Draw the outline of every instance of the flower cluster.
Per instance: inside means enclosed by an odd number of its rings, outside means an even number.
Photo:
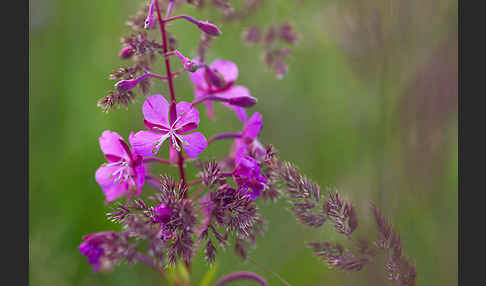
[[[298,37],[293,25],[288,22],[278,25],[272,25],[263,29],[257,26],[251,26],[243,31],[242,38],[245,43],[251,45],[262,44],[264,62],[267,67],[275,72],[277,78],[281,79],[288,71],[288,59],[291,54],[291,47],[296,44]]]
[[[299,221],[311,227],[319,227],[329,220],[337,232],[350,238],[359,224],[353,204],[344,201],[337,192],[331,192],[322,205],[319,186],[300,174],[291,164],[280,162],[271,144],[264,147],[258,138],[263,126],[262,114],[255,112],[249,117],[246,110],[258,102],[247,87],[236,84],[239,71],[237,65],[229,60],[215,59],[209,64],[205,56],[212,40],[222,34],[217,25],[185,15],[171,15],[183,3],[170,0],[163,7],[160,0],[152,0],[126,23],[133,29],[132,34],[123,38],[120,59],[132,61],[134,65],[120,68],[111,74],[110,78],[116,80],[115,89],[98,103],[106,111],[120,104],[126,105],[135,98],[134,88],[139,87],[145,95],[151,88],[150,80],[157,79],[167,83],[168,93],[164,95],[159,93],[148,96],[142,104],[143,121],[138,131],[129,135],[127,143],[116,131],[104,130],[98,142],[106,160],[95,173],[95,178],[112,210],[107,213],[108,219],[121,225],[121,231],[95,233],[84,236],[79,250],[95,271],[109,270],[122,261],[132,262],[139,261],[161,272],[172,264],[190,269],[192,260],[198,251],[204,251],[205,258],[211,263],[215,261],[217,251],[232,246],[236,254],[246,260],[249,245],[255,245],[257,237],[262,235],[268,223],[262,218],[257,204],[261,199],[275,201],[284,194],[290,202],[291,209]],[[345,270],[361,270],[376,254],[372,245],[363,239],[357,242],[358,254],[354,254],[338,243],[311,243],[313,250],[330,265]],[[391,280],[415,281],[415,269],[402,257],[400,239],[375,209],[375,214],[381,234],[381,241],[374,244],[388,253],[387,267]],[[242,125],[237,131],[217,133],[207,139],[200,129],[200,103],[204,104],[209,118],[215,121],[214,106],[216,100],[234,112]],[[198,49],[200,57],[188,58],[175,46],[176,40],[167,30],[167,22],[187,21],[202,32]],[[269,28],[262,41],[273,49],[277,38],[292,45],[296,39],[292,26],[286,24]],[[194,90],[193,102],[178,101],[175,91],[174,78],[187,73]],[[233,140],[231,147],[220,160],[200,160],[207,148],[217,146],[219,140]],[[238,272],[224,277],[215,284],[220,285],[238,279],[250,279],[266,286],[266,281],[254,273]],[[153,174],[151,164],[162,164],[167,168],[178,168],[178,178]],[[200,170],[197,178],[188,179],[187,166],[191,162]],[[165,67],[165,74],[152,73],[152,66],[161,61]],[[228,2],[219,0],[212,3],[228,12],[232,9]],[[248,41],[259,42],[258,30],[253,30],[246,35]],[[170,60],[173,55],[182,68],[173,72]],[[246,1],[249,8],[263,1]],[[163,157],[162,147],[169,151],[167,158]],[[277,57],[275,65],[282,65],[282,59]],[[277,68],[279,75],[285,72]],[[176,285],[189,285],[185,282]]]
[[[170,16],[176,6],[174,1],[169,1],[163,17],[159,1],[153,0],[127,22],[134,32],[122,39],[122,48],[118,55],[124,60],[133,60],[134,65],[118,69],[109,78],[117,80],[113,94],[125,100],[119,100],[113,96],[103,99],[100,103],[106,111],[116,104],[127,103],[134,97],[134,89],[139,86],[144,93],[148,92],[151,78],[165,81],[169,88],[168,96],[154,94],[147,97],[143,103],[142,108],[144,130],[130,133],[127,142],[118,133],[108,130],[104,131],[99,139],[100,147],[107,161],[96,170],[95,178],[105,196],[106,202],[115,204],[108,214],[109,220],[122,224],[122,231],[92,234],[85,237],[79,249],[96,271],[110,269],[122,260],[143,262],[157,269],[181,262],[188,266],[201,245],[209,262],[214,262],[217,247],[226,248],[232,241],[236,251],[246,258],[247,244],[254,243],[257,235],[261,234],[266,224],[259,214],[256,202],[267,186],[269,178],[262,170],[266,151],[258,139],[262,124],[262,115],[256,111],[249,119],[245,109],[254,106],[257,100],[245,86],[236,84],[239,71],[237,65],[229,60],[216,59],[208,65],[203,57],[189,59],[176,49],[170,49],[167,27],[168,22],[184,20],[194,24],[208,40],[222,34],[214,23],[199,20],[187,15]],[[207,140],[205,135],[199,131],[200,115],[198,108],[202,102],[206,106],[208,118],[215,120],[214,107],[215,100],[234,111],[242,126],[241,131],[218,133]],[[219,163],[211,160],[203,164],[198,159],[205,149],[224,139],[235,140],[227,154]],[[184,73],[188,74],[194,89],[194,98],[193,102],[177,101],[173,79]],[[151,173],[151,164],[164,164],[167,168],[176,167],[179,172],[179,181],[166,175],[160,176]],[[200,167],[200,179],[190,180],[186,177],[186,165],[192,162]],[[150,72],[157,59],[165,63],[166,74],[162,75]],[[169,59],[172,55],[181,61],[182,69],[172,72]],[[160,150],[165,147],[169,150],[167,158],[162,158]],[[156,38],[159,33],[151,33],[157,27],[163,36],[160,43]],[[139,247],[140,241],[148,241],[148,247]],[[140,196],[149,191],[148,200]],[[145,188],[155,186],[155,193]],[[126,202],[119,202],[124,197]]]

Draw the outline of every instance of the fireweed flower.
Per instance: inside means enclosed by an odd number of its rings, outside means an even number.
[[[170,221],[170,218],[172,214],[172,210],[166,206],[167,205],[163,203],[154,208],[153,214],[154,214],[152,219],[154,223],[166,223]]]
[[[139,131],[134,135],[132,145],[135,151],[145,156],[150,156],[156,154],[165,140],[169,139],[171,147],[178,151],[184,149],[190,158],[196,158],[207,146],[207,141],[203,134],[199,132],[195,132],[186,135],[182,135],[197,128],[199,123],[199,113],[189,102],[181,102],[177,103],[176,108],[177,113],[176,118],[169,123],[169,105],[166,99],[160,94],[156,94],[149,97],[143,104],[144,124],[151,131]]]
[[[247,99],[249,105],[256,102],[256,98],[252,97],[249,91],[246,87],[234,84],[238,76],[238,68],[234,62],[217,59],[208,67],[200,68],[196,71],[189,74],[195,90],[195,101],[209,95],[212,95],[227,99],[238,99],[240,101]],[[241,121],[246,121],[247,115],[241,103],[236,105],[229,102],[223,102],[226,106],[234,110]],[[214,111],[213,102],[209,100],[206,100],[207,113],[210,118],[214,120]]]
[[[146,170],[143,161],[143,157],[136,152],[131,151],[129,147],[125,142],[122,137],[115,132],[105,130],[99,140],[100,146],[108,162],[107,164],[103,164],[96,172],[95,176],[96,180],[101,187],[106,197],[106,201],[109,202],[114,200],[125,194],[129,194],[128,192],[133,189],[136,190],[136,196],[140,195],[145,179]],[[133,147],[134,136],[132,132],[129,137],[129,142]]]
[[[79,251],[88,259],[88,263],[92,265],[95,272],[99,271],[103,264],[103,257],[105,253],[105,246],[117,238],[117,234],[113,232],[102,232],[98,233],[95,233],[83,236],[83,241],[79,247]]]
[[[256,199],[256,197],[260,196],[261,192],[265,187],[267,181],[261,174],[260,167],[255,159],[247,155],[245,155],[238,161],[235,169],[232,174],[233,174],[233,178],[238,186],[240,192],[247,192],[252,200]]]
[[[260,113],[256,112],[244,123],[243,129],[241,133],[241,138],[236,138],[231,150],[231,154],[234,159],[236,164],[244,155],[250,154],[248,153],[251,152],[255,154],[257,161],[263,161],[266,152],[262,144],[258,141],[257,137],[262,127],[262,117]]]

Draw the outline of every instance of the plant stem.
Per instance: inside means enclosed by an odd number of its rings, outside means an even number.
[[[241,138],[242,136],[242,134],[240,133],[221,133],[214,136],[208,141],[208,145],[216,140],[224,139]]]
[[[155,161],[156,162],[169,165],[173,165],[172,164],[170,161],[156,157],[148,157],[150,158],[145,158],[143,161],[144,163],[153,162]]]
[[[170,62],[168,57],[164,57],[167,75],[168,79],[167,78],[171,100],[170,113],[170,117],[171,125],[175,121],[177,113],[176,110],[176,100],[174,88],[173,83],[173,75],[171,71]],[[165,23],[162,18],[159,5],[159,1],[157,0],[155,2],[156,9],[163,45],[163,51],[166,55],[168,51],[168,45],[167,40]],[[178,152],[178,162],[179,170],[181,181],[185,181],[184,163],[184,159],[182,155],[182,150]]]

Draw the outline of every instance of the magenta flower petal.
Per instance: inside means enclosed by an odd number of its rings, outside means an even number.
[[[146,171],[145,166],[142,164],[140,164],[135,166],[134,170],[136,174],[135,183],[136,183],[137,193],[136,195],[138,196],[140,195],[145,181]]]
[[[106,201],[109,202],[113,201],[121,197],[127,192],[128,188],[126,184],[115,184],[109,187],[103,188],[103,191],[106,197]]]
[[[196,88],[196,90],[198,89],[203,90],[207,90],[208,88],[207,83],[204,77],[204,68],[200,68],[194,72],[188,74],[193,84]],[[198,58],[194,58],[193,61],[198,65],[200,65],[200,62]]]
[[[207,141],[205,137],[202,133],[198,132],[196,132],[189,134],[185,135],[181,135],[184,141],[183,146],[183,148],[186,152],[189,157],[194,159],[195,158],[207,147]]]
[[[249,140],[254,140],[258,135],[261,129],[262,125],[262,117],[260,113],[256,112],[255,112],[247,122],[245,123],[243,131],[243,137],[247,138],[246,140],[251,139]]]
[[[118,168],[119,170],[119,166],[115,165],[113,165],[103,164],[103,165],[99,167],[97,171],[96,170],[95,178],[97,182],[102,188],[104,187],[108,187],[114,184],[114,179],[112,175]]]
[[[251,199],[254,199],[259,196],[267,183],[267,180],[261,175],[261,171],[259,167],[258,163],[255,159],[247,155],[242,157],[237,161],[236,166],[233,172],[233,177],[235,182],[239,187],[240,190],[245,191],[250,195]],[[248,190],[251,189],[251,191]]]
[[[193,130],[197,128],[200,121],[199,116],[199,111],[193,107],[191,103],[185,102],[179,102],[176,107],[177,113],[177,121],[174,127],[174,129],[179,131],[181,133],[185,133]]]
[[[265,158],[266,154],[266,150],[263,146],[259,141],[260,140],[256,139],[252,142],[251,147],[252,152],[255,154],[255,159],[260,162],[262,162]]]
[[[121,158],[128,160],[130,155],[128,155],[120,142],[123,138],[115,132],[114,132],[108,130],[104,131],[99,139],[100,148],[109,162],[113,162],[117,161]]]
[[[231,83],[235,81],[237,79],[238,75],[238,69],[236,64],[230,61],[228,61],[220,59],[215,59],[212,63],[210,67],[213,69],[217,70],[224,78],[227,83]]]
[[[126,182],[120,184],[114,182],[113,174],[120,167],[115,165],[110,166],[108,165],[103,165],[96,171],[95,178],[97,182],[101,187],[106,197],[106,202],[110,202],[124,195],[128,189],[128,183]]]
[[[168,134],[164,134],[158,133],[151,131],[139,131],[133,136],[132,143],[132,147],[136,153],[145,156],[152,156],[158,153],[160,147],[165,140],[169,137]]]
[[[248,97],[252,98],[249,89],[244,86],[238,85],[234,86],[233,86],[227,90],[218,94],[218,96],[224,97],[230,99],[230,98],[243,97]]]
[[[234,110],[238,118],[243,122],[247,121],[247,116],[246,111],[243,107],[233,106],[228,106],[228,107]]]
[[[229,89],[228,90],[221,93],[217,93],[219,94],[217,95],[225,98],[246,97],[244,96],[251,97],[249,90],[246,87],[242,86],[234,86]],[[246,122],[247,118],[246,110],[242,107],[236,106],[229,103],[224,103],[225,106],[232,109],[236,112],[237,116],[242,122]]]
[[[159,94],[155,94],[146,99],[143,105],[143,112],[145,120],[150,123],[160,125],[168,129],[169,123],[168,117],[169,111],[169,105],[167,101],[163,96]]]
[[[243,143],[241,139],[237,139],[239,140],[235,140],[234,151],[234,153],[235,163],[239,162],[242,157],[248,154],[248,147],[247,145]]]
[[[168,223],[170,220],[172,213],[173,213],[171,209],[167,207],[167,205],[163,203],[154,208],[154,215],[153,219],[152,219],[154,223]]]

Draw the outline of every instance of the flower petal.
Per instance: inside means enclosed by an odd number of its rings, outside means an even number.
[[[153,156],[158,153],[159,149],[162,144],[154,145],[159,141],[165,141],[169,136],[168,134],[164,134],[158,133],[151,131],[139,131],[133,136],[132,143],[132,147],[135,152],[140,155],[145,156]]]
[[[97,182],[101,187],[106,197],[106,202],[110,202],[116,199],[125,194],[128,189],[128,183],[124,182],[120,184],[118,183],[114,183],[114,179],[112,174],[121,167],[118,165],[103,165],[96,171],[95,178]]]
[[[191,103],[185,102],[179,102],[176,107],[177,113],[177,121],[174,127],[175,130],[182,129],[177,133],[185,133],[196,129],[200,121],[199,116],[199,111],[193,107]]]
[[[169,105],[166,99],[162,95],[158,94],[154,94],[145,100],[143,107],[143,112],[145,120],[150,123],[160,125],[168,129],[169,123],[168,117],[169,115]]]
[[[203,90],[207,90],[208,88],[207,82],[206,81],[204,77],[204,68],[200,66],[200,64],[198,57],[192,60],[199,65],[200,67],[195,72],[189,73],[188,73],[191,80],[196,90],[198,89]]]
[[[115,162],[120,160],[121,157],[126,160],[130,159],[128,155],[120,142],[123,138],[118,134],[109,130],[105,130],[102,134],[99,140],[100,147],[109,162]]]
[[[240,121],[245,122],[247,119],[247,115],[245,109],[242,107],[235,106],[231,105],[225,103],[229,108],[234,110],[237,116],[240,120]]]
[[[146,171],[145,166],[142,164],[138,164],[140,165],[136,165],[134,169],[135,171],[135,177],[136,175],[135,181],[137,190],[137,194],[135,195],[139,196],[140,195],[145,181]]]
[[[195,158],[207,147],[207,141],[205,137],[202,133],[198,132],[196,132],[189,134],[185,135],[181,135],[184,141],[183,146],[183,148],[186,152],[189,157],[194,159]]]
[[[236,165],[240,160],[240,159],[246,155],[248,155],[248,149],[247,145],[243,144],[242,145],[241,144],[237,150],[236,148],[235,157],[234,156]]]
[[[235,81],[237,79],[238,75],[238,69],[236,64],[230,61],[228,61],[220,59],[215,59],[212,63],[210,67],[213,69],[217,70],[224,78],[226,82],[227,83],[231,83]]]
[[[262,116],[259,112],[255,112],[247,122],[245,123],[243,131],[243,137],[253,140],[257,137],[261,129],[262,125]]]
[[[243,97],[248,96],[246,97],[251,97],[249,90],[246,87],[242,86],[234,86],[232,87],[226,91],[217,94],[219,96],[227,98]],[[246,112],[244,108],[242,107],[236,106],[229,103],[224,103],[225,106],[232,109],[236,112],[237,116],[242,122],[246,122],[247,118]]]

